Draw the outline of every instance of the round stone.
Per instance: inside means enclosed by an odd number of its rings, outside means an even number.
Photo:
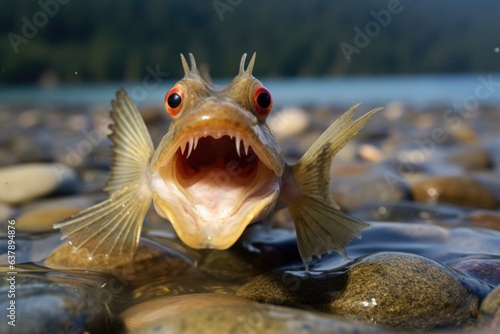
[[[498,208],[499,202],[496,197],[495,192],[490,185],[470,177],[464,176],[439,176],[437,177],[429,177],[411,184],[411,191],[415,201],[431,203],[447,203],[460,206],[490,209]]]
[[[75,172],[71,169],[61,164],[55,163],[30,163],[26,164],[0,168],[0,202],[11,204],[16,204],[27,201],[56,192],[76,192],[78,185]]]
[[[307,272],[277,271],[259,276],[240,288],[237,295],[261,302],[318,310],[341,316],[346,319],[362,321],[404,331],[420,331],[449,328],[454,329],[471,327],[478,310],[479,298],[473,295],[457,273],[432,260],[412,254],[381,252],[362,258],[347,266],[328,272]]]
[[[490,293],[483,301],[480,308],[478,319],[478,328],[485,329],[498,331],[500,328],[500,286],[496,286],[498,287]]]

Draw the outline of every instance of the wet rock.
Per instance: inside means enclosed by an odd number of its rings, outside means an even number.
[[[205,258],[201,262],[199,266],[200,270],[209,274],[214,277],[226,279],[240,279],[254,276],[259,273],[253,264],[241,254],[237,252],[225,250],[210,250]]]
[[[330,171],[330,175],[332,179],[341,178],[348,176],[353,176],[367,174],[371,173],[373,170],[373,164],[364,162],[344,162],[342,163],[334,163]]]
[[[181,316],[183,313],[195,310],[214,307],[223,305],[227,306],[244,305],[251,305],[255,303],[250,300],[232,295],[228,295],[212,293],[197,293],[185,295],[161,297],[149,300],[135,305],[122,312],[119,316],[123,321],[127,330],[136,330],[148,324],[156,322],[170,316]]]
[[[51,197],[45,199],[39,200],[28,203],[19,208],[19,213],[12,217],[17,221],[19,231],[36,233],[43,232],[57,232],[53,228],[53,224],[106,199],[107,195],[103,193],[98,194],[69,196]]]
[[[344,334],[353,333],[389,333],[391,332],[377,327],[354,322],[350,322],[334,317],[319,313],[271,305],[262,305],[246,301],[234,296],[218,296],[215,303],[204,299],[199,300],[201,305],[196,305],[196,299],[201,295],[181,296],[176,302],[166,306],[173,311],[173,315],[166,315],[166,311],[160,309],[157,314],[165,312],[166,317],[162,317],[157,320],[130,332],[135,334],[144,333],[203,333],[208,334],[231,333],[303,333],[339,333]],[[183,301],[184,297],[188,300]]]
[[[358,260],[348,266],[329,272],[302,272],[278,271],[259,276],[240,288],[237,295],[261,302],[304,308],[310,308],[338,315],[350,320],[357,320],[380,325],[399,330],[416,331],[450,328],[454,329],[471,327],[474,318],[477,314],[479,301],[478,297],[470,293],[458,274],[433,260],[412,254],[398,253],[378,253]]]
[[[34,233],[54,231],[53,224],[63,219],[80,212],[82,208],[74,206],[60,206],[58,207],[41,207],[26,211],[16,218],[16,226],[19,231]]]
[[[498,207],[499,203],[494,191],[490,186],[476,179],[466,176],[441,176],[439,177],[430,177],[423,180],[417,181],[411,184],[411,192],[415,201],[431,203],[447,203],[460,206],[481,208],[488,209],[493,209]]]
[[[459,271],[469,276],[477,279],[494,287],[500,285],[500,255],[498,256],[471,256],[460,260],[450,265],[454,269]]]
[[[198,271],[194,270],[190,270],[181,276],[173,278],[165,275],[154,280],[140,285],[133,290],[132,295],[134,302],[140,302],[147,301],[154,298],[170,296],[176,296],[192,294],[204,294],[208,293],[223,294],[230,294],[234,295],[242,283],[239,281],[218,279]]]
[[[106,258],[102,256],[96,256],[89,258],[88,250],[82,249],[74,252],[72,247],[67,241],[58,248],[46,259],[44,263],[47,267],[57,269],[79,269],[116,271],[122,273],[128,277],[135,285],[139,285],[149,281],[156,277],[175,277],[180,275],[193,266],[192,261],[182,254],[152,241],[145,239],[141,239],[139,246],[135,253],[132,262],[128,255]]]
[[[72,193],[78,190],[79,183],[73,170],[61,164],[39,163],[30,163],[21,165],[6,167],[0,169],[0,202],[12,204],[16,204],[54,193]]]
[[[92,321],[97,321],[96,310],[104,310],[104,305],[100,304],[93,294],[98,288],[97,282],[87,279],[78,283],[73,279],[76,284],[72,284],[66,277],[53,280],[53,276],[49,276],[24,273],[18,273],[17,275],[3,274],[0,284],[0,292],[3,296],[0,300],[0,307],[8,313],[0,318],[0,333],[30,333],[34,334],[51,333],[83,333]],[[12,282],[15,287],[15,298],[7,298]],[[15,301],[13,313],[16,317],[10,318],[10,314],[11,301]],[[15,327],[8,323],[14,320]]]
[[[371,201],[401,201],[409,198],[409,194],[407,186],[401,178],[390,180],[383,176],[377,176],[369,175],[361,175],[351,176],[333,179],[330,183],[330,190],[335,201],[343,210],[349,211],[362,206]]]
[[[496,331],[500,330],[500,286],[499,286],[494,290],[484,299],[482,303],[479,311],[478,322],[477,327],[483,329],[492,330]]]
[[[380,148],[376,147],[375,145],[369,144],[362,144],[359,148],[358,152],[360,157],[367,161],[374,162],[381,162],[385,157],[385,155]]]
[[[467,171],[484,170],[489,168],[493,165],[489,154],[486,150],[479,147],[461,147],[448,153],[443,158],[443,162],[451,165],[460,167]]]

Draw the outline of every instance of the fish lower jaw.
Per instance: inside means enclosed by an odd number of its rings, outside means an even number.
[[[157,213],[171,222],[178,236],[188,247],[197,249],[206,248],[223,250],[228,248],[236,242],[248,225],[268,214],[273,209],[279,194],[279,182],[272,182],[254,193],[249,193],[246,198],[233,189],[233,193],[229,194],[223,189],[197,189],[194,193],[197,197],[188,196],[173,183],[153,177],[153,200]]]

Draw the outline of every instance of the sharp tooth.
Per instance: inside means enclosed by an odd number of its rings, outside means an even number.
[[[180,146],[181,152],[182,156],[183,155],[185,151],[187,146],[187,142],[185,143]]]
[[[248,143],[243,142],[244,146],[245,155],[248,155],[249,150],[250,146],[250,144],[246,144]]]
[[[188,152],[186,158],[187,159],[188,159],[192,152],[194,141],[193,137],[192,136],[189,140],[189,145]]]
[[[239,138],[236,138],[235,142],[236,150],[236,151],[239,157],[241,157],[240,150],[240,143]]]
[[[194,140],[193,150],[196,150],[196,146],[197,148],[199,138],[197,137],[195,137]]]

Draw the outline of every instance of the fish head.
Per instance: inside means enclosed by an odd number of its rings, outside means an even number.
[[[194,58],[190,53],[191,67],[187,65],[185,58],[181,55],[185,76],[165,95],[165,107],[172,119],[170,127],[154,154],[151,164],[151,184],[155,208],[160,215],[170,221],[181,240],[191,248],[227,249],[240,237],[247,225],[267,215],[274,207],[279,195],[285,164],[284,157],[265,120],[272,108],[272,96],[261,82],[252,76],[255,53],[245,70],[246,53],[242,58],[239,73],[227,87],[215,87],[203,80],[196,67]]]

